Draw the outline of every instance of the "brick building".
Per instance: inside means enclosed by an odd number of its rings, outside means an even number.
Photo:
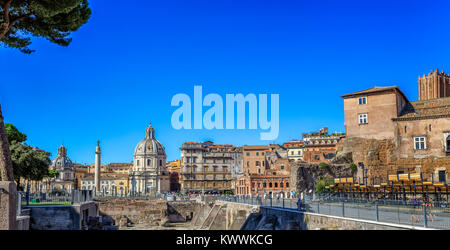
[[[398,172],[423,172],[424,178],[442,182],[448,182],[448,173],[450,169],[450,97],[443,97],[436,88],[447,89],[444,85],[438,83],[447,83],[448,76],[443,73],[439,74],[435,71],[427,77],[419,78],[419,95],[422,100],[416,101],[409,101],[399,88],[395,86],[389,87],[377,87],[344,95],[345,124],[347,137],[342,149],[353,152],[353,160],[360,165],[365,166],[370,176],[381,177]]]
[[[303,161],[310,162],[320,163],[321,162],[327,162],[336,156],[337,145],[342,138],[344,138],[344,134],[340,133],[334,133],[330,135],[328,132],[328,128],[322,128],[319,132],[315,133],[303,133],[304,148],[303,157]]]
[[[433,99],[437,98],[450,97],[450,76],[443,71],[439,72],[437,68],[434,72],[433,70],[427,75],[419,76],[419,84],[418,88],[419,92],[419,100],[424,100]]]
[[[288,154],[286,149],[275,144],[270,145],[248,146],[243,146],[244,170],[244,175],[238,177],[236,180],[235,195],[270,195],[274,196],[279,194],[285,197],[289,194],[290,188],[289,184],[290,174],[290,161],[287,156]]]
[[[175,161],[170,161],[166,163],[168,171],[169,171],[170,187],[170,192],[179,192],[181,188],[181,161],[179,160],[173,160]]]

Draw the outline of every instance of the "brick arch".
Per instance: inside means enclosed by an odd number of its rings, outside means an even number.
[[[13,171],[10,153],[9,144],[7,138],[6,131],[4,125],[4,120],[2,115],[1,106],[0,108],[0,164],[1,180],[4,181],[14,181]]]

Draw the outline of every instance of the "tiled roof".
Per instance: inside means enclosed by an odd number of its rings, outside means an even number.
[[[388,91],[397,91],[407,100],[408,100],[402,91],[396,86],[379,87],[375,86],[375,87],[360,91],[342,95],[342,98],[345,98],[352,97],[360,95],[376,93]]]
[[[398,118],[392,119],[395,121],[421,119],[427,119],[443,117],[450,117],[450,96],[445,98],[440,98],[427,100],[417,101],[407,103],[401,112]]]

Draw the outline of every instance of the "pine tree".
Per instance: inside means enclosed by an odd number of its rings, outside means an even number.
[[[89,20],[91,12],[87,0],[0,0],[0,45],[7,47],[19,49],[23,53],[29,54],[35,51],[29,48],[32,36],[45,38],[51,42],[63,46],[68,46],[72,40],[69,36],[72,32],[76,31]]]

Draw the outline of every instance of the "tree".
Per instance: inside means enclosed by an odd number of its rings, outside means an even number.
[[[13,163],[14,176],[19,187],[21,179],[21,177],[29,181],[39,181],[43,179],[48,173],[48,168],[51,162],[49,158],[50,153],[43,151],[38,151],[27,145],[16,142],[13,142],[10,146],[12,163]]]
[[[49,157],[50,153],[42,150],[38,150],[24,143],[27,137],[24,133],[20,132],[14,125],[10,124],[5,124],[8,141],[10,146],[12,165],[13,165],[14,177],[18,187],[20,186],[21,180],[22,178],[31,181],[39,181],[46,177],[48,173],[48,168],[51,162]]]
[[[8,140],[10,143],[17,142],[21,143],[27,140],[27,136],[23,133],[18,130],[13,124],[5,124],[5,128],[7,135]]]
[[[72,32],[76,31],[90,19],[91,11],[86,0],[0,0],[0,44],[6,47],[15,48],[24,53],[29,54],[35,51],[28,48],[31,43],[31,36],[42,37],[53,43],[63,46],[68,46],[72,40],[69,36]]]

